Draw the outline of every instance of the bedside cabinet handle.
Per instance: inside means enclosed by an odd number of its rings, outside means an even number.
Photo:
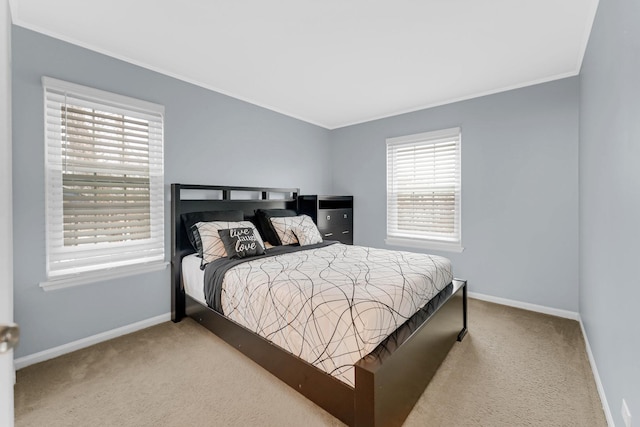
[[[333,235],[333,233],[325,233],[324,236],[327,237],[328,237]]]
[[[351,232],[348,230],[344,230],[346,231],[342,231],[342,234],[348,234]]]

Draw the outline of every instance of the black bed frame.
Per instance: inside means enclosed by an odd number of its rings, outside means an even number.
[[[248,220],[253,217],[255,209],[297,209],[298,189],[171,184],[172,245],[172,320],[177,323],[186,316],[193,318],[229,344],[349,426],[401,426],[455,342],[462,340],[467,331],[467,292],[466,281],[456,279],[374,350],[355,364],[355,389],[257,335],[185,294],[182,282],[181,263],[183,257],[193,252],[181,219],[181,214],[192,212],[230,210],[242,210]],[[184,190],[196,191],[198,195],[190,196]]]

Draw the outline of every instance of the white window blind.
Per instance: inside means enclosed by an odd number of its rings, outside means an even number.
[[[460,127],[438,131],[387,139],[387,243],[414,246],[426,242],[436,242],[435,249],[461,250],[461,138]]]
[[[158,105],[49,78],[43,77],[45,99],[47,244],[47,278],[51,280],[93,271],[164,261],[163,124],[164,107]]]

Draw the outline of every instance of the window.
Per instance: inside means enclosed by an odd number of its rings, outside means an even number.
[[[49,78],[43,77],[45,100],[45,140],[47,232],[47,281],[40,286],[58,288],[60,280],[85,282],[112,277],[164,266],[163,119],[164,107],[154,104]]]
[[[460,127],[445,130],[387,139],[387,244],[461,252],[461,154],[461,136]]]

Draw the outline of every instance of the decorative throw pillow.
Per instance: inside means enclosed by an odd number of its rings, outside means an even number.
[[[220,237],[225,247],[227,255],[231,259],[237,258],[236,259],[265,254],[265,250],[259,241],[253,228],[249,227],[244,227],[242,228],[223,229],[218,231]]]
[[[200,237],[202,241],[203,253],[201,268],[206,264],[211,262],[219,258],[223,258],[228,256],[223,242],[218,232],[219,230],[235,228],[253,228],[255,236],[261,247],[264,248],[264,244],[254,225],[249,221],[227,222],[229,221],[215,221],[213,222],[200,222],[196,224]]]
[[[280,240],[270,220],[271,218],[278,217],[294,217],[298,215],[295,211],[287,209],[257,209],[255,212],[255,218],[260,232],[264,239],[273,245],[276,246],[283,244]]]
[[[322,242],[322,238],[316,226],[308,215],[301,215],[299,216],[291,217],[271,218],[270,220],[279,238],[283,245],[293,244],[300,242],[301,245],[307,245]]]

